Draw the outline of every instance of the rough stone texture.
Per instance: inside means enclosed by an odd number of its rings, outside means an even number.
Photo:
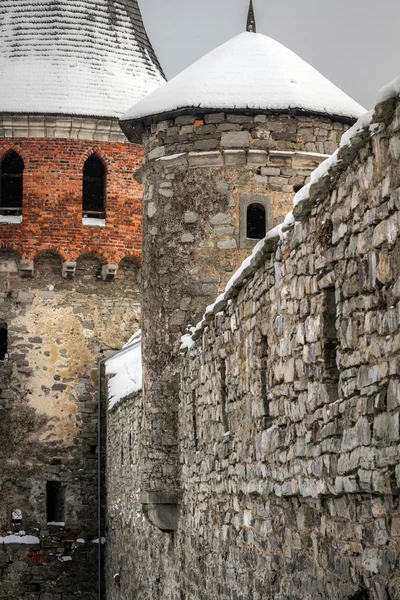
[[[172,588],[165,589],[165,583],[171,575],[171,561],[174,550],[174,538],[172,534],[162,533],[146,521],[139,498],[141,490],[141,479],[140,470],[143,460],[141,430],[144,416],[142,394],[138,393],[126,398],[119,402],[107,415],[107,524],[106,569],[107,598],[111,600],[143,600],[153,598],[163,598]],[[168,586],[174,587],[174,596],[179,597],[179,582],[172,577]]]
[[[35,260],[33,278],[21,278],[18,272],[19,256],[8,251],[0,251],[0,321],[8,326],[8,361],[0,364],[0,535],[21,530],[40,539],[39,546],[25,546],[20,544],[0,545],[0,598],[24,600],[71,599],[97,600],[97,544],[91,542],[98,538],[97,516],[98,420],[97,385],[97,361],[111,350],[120,348],[137,328],[140,317],[137,265],[129,260],[122,261],[114,282],[103,282],[100,277],[101,263],[94,257],[78,258],[75,277],[70,280],[62,278],[62,262],[56,254],[42,253]],[[65,527],[47,525],[46,504],[46,481],[60,481],[65,489]],[[20,526],[11,525],[10,514],[12,508],[22,509],[23,519]]]
[[[377,111],[379,126],[372,137],[352,148],[333,174],[312,187],[307,213],[297,212],[301,219],[263,259],[256,272],[248,274],[207,322],[194,345],[179,362],[173,353],[178,343],[179,327],[172,327],[170,317],[179,306],[175,294],[179,277],[187,285],[186,250],[174,253],[172,244],[157,244],[157,272],[161,286],[168,282],[163,320],[146,318],[147,342],[143,351],[148,387],[158,391],[164,403],[176,400],[173,384],[164,392],[165,381],[159,374],[169,370],[176,378],[180,368],[179,445],[181,495],[181,522],[168,553],[159,554],[160,545],[146,537],[147,523],[131,539],[131,550],[151,578],[140,592],[140,600],[227,600],[246,598],[254,600],[395,600],[399,599],[400,482],[399,457],[400,287],[400,171],[395,149],[400,133],[400,102],[390,101]],[[139,474],[158,465],[158,439],[168,431],[167,412],[177,408],[172,402],[164,412],[156,397],[145,391],[143,419],[132,425],[135,436],[140,428],[142,458],[132,470]],[[169,238],[181,222],[179,211],[189,211],[201,192],[195,185],[196,173],[189,173],[184,184],[178,180],[177,204],[169,203],[166,227]],[[129,589],[144,577],[131,564]],[[214,192],[213,214],[228,211]],[[205,236],[201,228],[195,230],[199,252],[203,252]],[[143,295],[149,302],[157,298],[147,279]],[[155,331],[165,356],[163,365],[155,352]],[[153,544],[154,553],[149,563],[142,535]],[[204,190],[215,172],[211,168],[202,179]],[[174,269],[169,272],[162,257],[168,253]],[[121,427],[125,415],[114,415],[112,421]],[[194,208],[201,221],[203,203]],[[154,586],[163,577],[158,595]]]
[[[143,348],[146,400],[152,408],[147,416],[146,445],[154,450],[142,469],[143,491],[176,492],[180,489],[177,447],[178,370],[179,364],[179,336],[189,324],[195,323],[248,253],[258,240],[253,240],[240,249],[240,230],[241,198],[265,196],[268,203],[268,226],[272,228],[291,207],[294,185],[304,185],[312,171],[325,158],[317,152],[325,152],[331,144],[336,145],[347,125],[324,118],[312,117],[269,116],[261,123],[243,116],[223,114],[218,117],[218,123],[205,123],[203,115],[190,124],[179,117],[174,121],[154,122],[144,134],[145,157],[144,174],[145,230],[142,298],[143,302]],[[209,139],[216,141],[217,150],[196,152],[196,142]],[[180,307],[182,297],[191,299],[184,311]],[[275,168],[277,175],[263,174],[263,168]],[[187,222],[188,212],[197,214],[196,222]],[[223,145],[237,148],[223,149]]]
[[[12,149],[19,153],[24,162],[23,185],[23,215],[21,224],[0,223],[0,248],[5,248],[18,252],[22,258],[31,259],[44,249],[58,252],[65,261],[75,261],[81,254],[97,254],[103,263],[119,263],[125,256],[134,256],[140,261],[142,233],[142,188],[134,179],[134,172],[141,164],[143,148],[122,143],[93,142],[76,139],[0,139],[0,163],[7,151]],[[106,228],[82,225],[82,172],[85,161],[94,151],[104,161],[106,169]]]

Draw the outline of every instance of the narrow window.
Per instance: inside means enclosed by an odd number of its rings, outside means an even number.
[[[264,206],[260,204],[250,204],[247,208],[247,239],[264,239],[266,232],[266,215]]]
[[[13,508],[11,512],[11,521],[12,525],[17,526],[21,525],[22,523],[22,510],[17,508]]]
[[[7,360],[8,356],[8,332],[7,325],[5,324],[0,323],[0,361],[4,361]]]
[[[83,217],[99,219],[105,219],[105,169],[103,163],[97,155],[93,154],[86,160],[83,171]]]
[[[17,216],[22,214],[23,177],[24,164],[22,158],[14,151],[10,151],[5,156],[1,164],[0,187],[0,214],[3,215]]]
[[[268,341],[266,336],[262,336],[261,341],[261,351],[260,364],[261,370],[260,374],[261,384],[261,396],[263,413],[262,416],[265,417],[270,417],[270,412],[268,396]]]
[[[199,450],[198,449],[198,436],[197,417],[196,396],[196,391],[192,389],[192,407],[193,429],[194,443],[195,451]]]
[[[226,372],[226,362],[227,361],[223,360],[220,365],[220,391],[221,403],[222,419],[223,425],[225,429],[225,433],[229,431],[229,423],[227,409],[227,395]]]
[[[325,368],[325,376],[326,380],[333,383],[337,383],[339,380],[339,372],[337,364],[337,356],[338,338],[336,328],[336,310],[335,287],[324,289],[323,306],[322,334],[323,340],[323,356]]]
[[[47,494],[47,522],[51,524],[57,524],[55,523],[63,524],[65,519],[65,491],[60,482],[54,481],[48,481],[46,490]]]

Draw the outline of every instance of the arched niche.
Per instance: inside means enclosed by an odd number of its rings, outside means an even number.
[[[35,256],[34,261],[34,279],[48,280],[61,279],[62,277],[62,257],[57,253],[53,251],[42,251]]]
[[[92,254],[86,254],[79,257],[76,262],[76,266],[75,279],[90,281],[101,280],[101,270],[102,266],[100,261],[98,257]]]

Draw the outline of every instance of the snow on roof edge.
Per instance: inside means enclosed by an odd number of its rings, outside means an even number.
[[[265,256],[275,250],[279,242],[284,236],[286,232],[293,229],[298,223],[292,209],[286,216],[283,223],[268,232],[264,238],[255,246],[250,256],[246,258],[228,282],[223,293],[219,295],[215,302],[207,307],[202,319],[195,327],[191,327],[188,333],[181,337],[181,351],[186,351],[193,347],[207,325],[226,305],[233,295],[231,291],[241,289],[249,277],[254,274],[261,264]],[[345,149],[356,144],[360,134],[374,135],[380,124],[374,120],[376,116],[376,107],[361,116],[351,128],[342,135],[339,148],[316,168],[311,175],[311,181],[294,195],[294,210],[305,203],[310,202],[310,194],[312,187],[319,183],[323,178],[328,176],[341,163],[340,152]],[[380,90],[377,96],[377,105],[400,95],[400,76]]]

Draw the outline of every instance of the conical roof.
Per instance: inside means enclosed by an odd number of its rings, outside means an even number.
[[[184,109],[232,109],[281,110],[296,109],[309,112],[348,118],[357,118],[366,110],[294,53],[278,42],[262,34],[244,32],[228,41],[214,50],[140,101],[124,114],[122,120],[136,121],[149,116],[164,114]]]
[[[54,114],[111,117],[118,117],[133,103],[138,101],[165,81],[162,71],[146,33],[137,0],[0,0],[0,112]]]

